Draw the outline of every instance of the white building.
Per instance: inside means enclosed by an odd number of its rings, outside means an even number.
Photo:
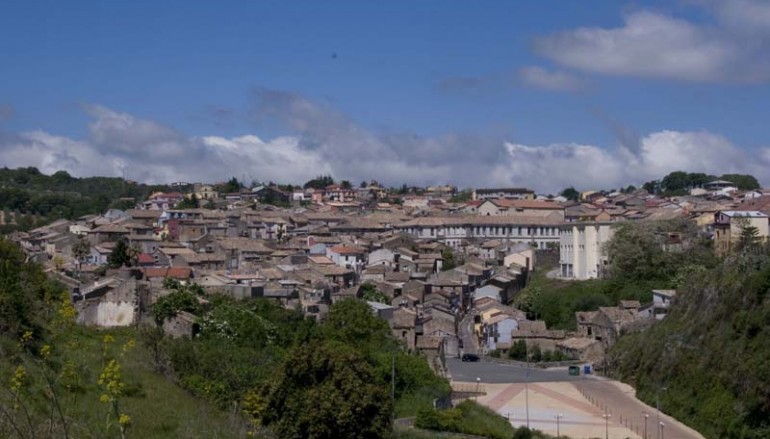
[[[560,257],[561,277],[576,279],[588,279],[601,277],[608,265],[608,261],[604,246],[611,238],[614,232],[612,223],[592,222],[577,222],[562,225],[560,229]]]
[[[653,314],[656,319],[660,320],[664,318],[668,313],[669,306],[672,300],[676,295],[676,290],[652,290],[653,294]]]
[[[472,199],[476,200],[499,199],[503,198],[514,199],[534,199],[535,197],[534,191],[526,188],[488,188],[484,189],[475,189],[472,193]]]
[[[364,263],[366,253],[365,250],[357,247],[345,245],[338,245],[336,246],[326,248],[326,256],[336,264],[342,267],[355,270],[360,270]]]
[[[526,243],[537,249],[545,249],[552,245],[559,245],[559,225],[562,220],[558,212],[552,215],[536,216],[471,216],[427,217],[419,218],[402,223],[393,225],[395,229],[408,234],[418,240],[435,240],[453,247],[459,247],[469,240],[481,240],[496,239],[503,242],[516,243]]]

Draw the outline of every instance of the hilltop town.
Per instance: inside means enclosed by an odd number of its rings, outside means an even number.
[[[612,192],[587,191],[570,200],[563,196],[542,196],[527,188],[481,188],[461,193],[451,186],[389,190],[372,181],[354,189],[349,183],[301,188],[262,185],[219,193],[213,185],[177,183],[175,192],[157,192],[126,210],[111,209],[101,214],[59,221],[11,236],[32,260],[47,264],[59,279],[70,287],[81,324],[100,327],[130,326],[148,318],[152,304],[169,292],[162,281],[172,279],[236,298],[270,297],[288,309],[301,309],[304,314],[322,321],[330,305],[344,298],[364,299],[408,348],[426,354],[437,371],[444,373],[443,358],[465,352],[506,354],[518,340],[563,359],[599,362],[622,328],[647,318],[662,318],[675,291],[667,289],[654,290],[654,302],[622,301],[615,306],[575,313],[576,331],[552,330],[511,305],[536,270],[548,265],[552,278],[582,280],[603,277],[609,262],[605,248],[618,223],[684,219],[692,221],[705,234],[713,238],[715,251],[726,255],[735,244],[746,220],[756,227],[759,239],[767,237],[770,196],[762,190],[740,190],[731,181],[715,180],[691,189],[689,194],[663,197],[639,188]],[[162,325],[173,336],[194,335],[196,316],[184,311]],[[666,237],[668,246],[681,243],[676,233]],[[473,321],[467,335],[459,333],[467,318]]]

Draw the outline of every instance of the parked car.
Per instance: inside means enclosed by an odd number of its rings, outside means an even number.
[[[464,362],[476,362],[480,360],[480,359],[479,355],[467,353],[462,355],[461,360]]]

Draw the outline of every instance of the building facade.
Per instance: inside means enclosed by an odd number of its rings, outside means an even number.
[[[592,222],[563,224],[560,228],[559,233],[560,261],[560,276],[564,278],[579,279],[601,278],[608,265],[608,260],[605,250],[605,245],[611,238],[614,232],[612,223]]]
[[[482,217],[477,216],[435,217],[420,218],[394,225],[395,229],[408,234],[418,240],[435,240],[453,247],[460,247],[470,240],[481,240],[496,239],[501,241],[517,243],[528,243],[534,248],[545,249],[559,244],[559,227],[560,221],[558,215],[553,217],[503,216]]]

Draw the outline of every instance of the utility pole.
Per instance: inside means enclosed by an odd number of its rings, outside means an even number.
[[[648,439],[647,428],[647,423],[649,416],[649,414],[645,412],[644,414],[643,412],[644,418],[644,439]]]
[[[392,420],[395,420],[395,353],[392,353],[392,359],[391,382],[391,391],[392,415]]]
[[[564,416],[562,415],[564,414],[560,413],[556,415],[557,429],[557,439],[561,437],[560,432],[560,419]]]
[[[528,384],[530,371],[529,364],[528,348],[528,344],[525,343],[525,355],[527,362],[527,368],[525,376],[525,390],[526,412],[526,424],[528,430],[530,428],[529,415],[528,389]]]
[[[612,416],[605,409],[605,413],[606,414],[602,415],[605,419],[605,439],[609,439],[608,428],[609,418]]]
[[[668,389],[665,387],[659,387],[656,393],[656,423],[660,426],[664,425],[663,424],[660,420],[660,390],[665,391]],[[656,428],[657,432],[657,437],[658,439],[662,439],[661,435],[662,431],[662,427]]]

